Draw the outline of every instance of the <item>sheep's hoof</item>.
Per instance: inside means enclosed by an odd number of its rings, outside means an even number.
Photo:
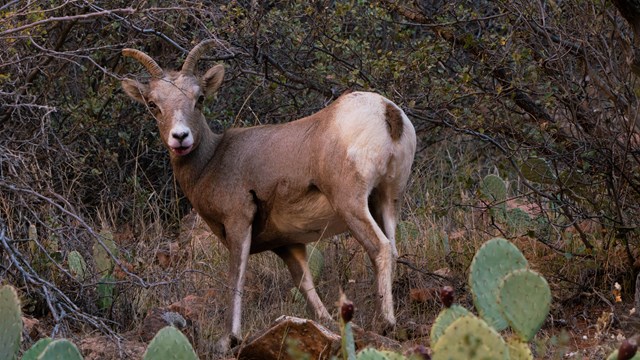
[[[384,336],[390,337],[395,333],[396,329],[396,323],[395,318],[393,322],[387,321],[382,322],[379,326],[379,334],[383,335]]]

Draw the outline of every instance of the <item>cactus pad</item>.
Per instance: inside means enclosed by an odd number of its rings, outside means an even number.
[[[96,240],[93,245],[93,255],[95,263],[95,268],[97,273],[101,276],[107,276],[111,274],[115,265],[113,260],[105,248]],[[104,230],[100,234],[102,241],[112,254],[117,257],[118,255],[117,248],[115,243],[113,234],[109,231]]]
[[[523,162],[520,167],[520,170],[525,179],[533,182],[540,183],[553,183],[556,178],[549,164],[545,159],[537,157],[531,157]]]
[[[379,350],[372,348],[366,348],[361,351],[357,354],[356,360],[407,360],[407,357],[399,353],[391,351],[383,350]]]
[[[467,359],[465,360],[484,359],[506,360],[509,359],[509,353],[507,345],[499,334],[485,322],[477,317],[466,316],[460,318],[455,321],[447,328],[433,348],[433,360]]]
[[[74,344],[69,341],[65,339],[61,339],[53,341],[48,345],[46,347],[42,353],[38,358],[40,360],[82,360],[82,355]]]
[[[96,292],[98,297],[97,300],[98,307],[102,310],[106,310],[110,309],[113,304],[115,287],[114,280],[111,276],[106,276],[101,278],[96,287]]]
[[[528,213],[523,210],[519,208],[514,208],[506,211],[506,222],[509,227],[512,231],[516,231],[524,229],[528,227],[532,222],[531,218]]]
[[[7,359],[11,360],[15,358],[20,347],[23,323],[22,325],[20,302],[16,291],[11,285],[6,285],[0,288],[0,359]]]
[[[50,338],[43,338],[39,340],[33,345],[33,346],[24,353],[21,360],[36,360],[38,359],[40,355],[45,349],[53,340]]]
[[[513,330],[517,333],[521,340],[527,342],[531,341],[544,322],[549,312],[551,300],[551,294],[549,286],[546,280],[539,274],[531,270],[525,269],[513,271],[503,278],[499,287],[499,295],[498,299],[500,307],[504,316]]]
[[[520,341],[520,339],[511,339],[507,342],[509,350],[509,360],[533,360],[533,355],[528,344],[524,342]]]
[[[185,335],[173,326],[167,326],[160,330],[151,341],[144,355],[144,360],[152,360],[175,359],[188,360],[199,359]]]
[[[507,321],[502,314],[499,305],[497,304],[498,288],[503,277],[514,270],[523,269],[527,267],[527,261],[517,247],[507,240],[500,238],[495,238],[482,245],[475,255],[471,264],[469,279],[470,286],[473,296],[474,304],[480,315],[487,323],[498,331],[504,330],[507,326]]]
[[[74,250],[69,253],[67,259],[68,266],[71,273],[74,277],[80,281],[85,280],[87,273],[87,267],[86,263],[84,259],[80,253]]]
[[[502,201],[506,199],[507,190],[505,182],[498,176],[492,174],[486,176],[482,181],[480,191],[485,198],[491,202]]]
[[[436,344],[439,338],[452,323],[459,318],[465,316],[473,316],[467,309],[459,305],[455,304],[450,307],[442,310],[434,322],[431,329],[430,336],[430,340],[432,347]]]

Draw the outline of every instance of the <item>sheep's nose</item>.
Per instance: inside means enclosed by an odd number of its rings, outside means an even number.
[[[172,133],[172,137],[177,140],[180,141],[181,141],[188,137],[189,133],[188,131],[184,131],[182,132],[178,132]]]

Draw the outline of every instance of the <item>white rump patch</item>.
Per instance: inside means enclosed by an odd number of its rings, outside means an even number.
[[[357,96],[350,96],[339,104],[335,120],[340,129],[342,142],[347,146],[347,156],[354,164],[359,173],[368,178],[385,172],[386,162],[393,148],[392,140],[390,136],[385,117],[386,104],[384,98],[376,94],[368,93],[353,93]]]

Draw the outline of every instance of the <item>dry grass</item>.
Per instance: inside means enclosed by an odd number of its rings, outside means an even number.
[[[511,228],[494,220],[477,198],[477,182],[484,174],[458,168],[454,164],[473,162],[469,149],[457,148],[455,155],[445,146],[434,147],[429,157],[418,159],[413,179],[406,197],[406,204],[398,231],[398,245],[401,261],[396,267],[394,286],[396,310],[400,324],[431,324],[441,307],[435,296],[417,301],[411,299],[411,289],[436,289],[446,284],[453,284],[459,291],[459,302],[471,308],[470,296],[466,287],[467,269],[477,248],[490,237],[501,236],[509,238],[522,250],[534,269],[543,273],[550,281],[556,301],[553,311],[554,320],[570,319],[573,315],[561,302],[585,288],[584,276],[592,276],[590,287],[594,290],[603,283],[610,283],[623,269],[615,259],[616,251],[598,252],[599,258],[569,257],[553,248],[576,250],[579,244],[571,229],[559,229],[548,225],[555,234],[554,241],[548,246],[535,237],[524,236],[525,229]],[[198,331],[198,351],[205,355],[210,353],[212,343],[222,334],[226,287],[227,251],[207,230],[205,224],[186,219],[179,233],[169,232],[156,224],[148,224],[135,241],[133,252],[140,254],[138,271],[152,282],[167,281],[165,285],[144,289],[134,287],[125,291],[121,305],[131,310],[122,312],[136,315],[126,328],[135,328],[149,308],[165,306],[190,294],[210,296],[207,321]],[[377,320],[371,263],[363,250],[352,237],[342,235],[313,245],[324,256],[324,269],[316,284],[320,295],[327,307],[332,310],[341,290],[355,302],[357,310],[354,321],[365,328],[373,329]],[[291,279],[281,260],[271,252],[250,256],[244,299],[243,332],[248,335],[263,329],[282,314],[307,317],[304,303],[293,296]],[[564,346],[571,348],[580,345],[557,337],[560,329],[551,321],[541,334],[538,348],[551,355],[561,353]],[[180,254],[170,266],[160,266],[155,255],[172,242],[180,243]],[[605,275],[590,274],[589,270],[601,261]],[[517,196],[519,183],[509,182],[510,193]],[[602,244],[602,237],[596,232],[591,235],[595,243]],[[435,277],[434,272],[447,273],[449,278]],[[428,345],[428,338],[413,340]],[[527,200],[516,197],[518,205]],[[597,320],[585,319],[586,324]]]
[[[624,275],[628,270],[621,247],[612,242],[613,235],[597,227],[582,226],[598,250],[586,255],[573,228],[556,226],[553,221],[536,225],[543,228],[546,237],[531,236],[531,228],[506,225],[492,217],[487,205],[478,198],[478,183],[488,173],[495,173],[507,178],[508,171],[497,169],[489,165],[500,161],[478,156],[477,143],[458,140],[432,146],[421,153],[414,166],[414,173],[407,192],[397,239],[400,261],[396,266],[393,289],[398,320],[402,326],[431,324],[442,306],[434,295],[412,300],[412,290],[423,289],[427,295],[446,284],[457,288],[460,304],[472,307],[466,283],[467,269],[477,248],[488,239],[497,236],[507,237],[522,250],[532,267],[545,275],[552,287],[554,302],[551,319],[541,333],[538,348],[546,354],[558,354],[565,345],[568,349],[585,348],[597,353],[612,340],[582,341],[583,334],[594,339],[593,329],[603,310],[623,313],[630,302],[627,297],[622,304],[615,304],[609,290],[614,282],[620,282],[626,290],[633,285]],[[94,221],[113,233],[120,253],[120,259],[130,264],[133,273],[145,281],[148,286],[142,287],[126,274],[118,280],[116,301],[110,311],[104,313],[95,309],[94,282],[85,284],[89,290],[77,293],[84,310],[113,320],[112,327],[120,334],[139,328],[147,312],[154,307],[164,307],[192,294],[209,298],[204,316],[208,320],[198,325],[196,348],[203,358],[209,358],[213,342],[222,334],[226,292],[227,250],[209,233],[204,224],[189,217],[181,219],[178,204],[184,203],[172,183],[160,190],[165,196],[150,190],[144,182],[133,184],[129,204],[105,202]],[[324,256],[324,269],[316,283],[320,296],[331,312],[341,290],[356,304],[355,322],[366,329],[373,329],[377,321],[372,266],[364,251],[353,238],[343,235],[311,245]],[[250,256],[244,299],[243,334],[249,335],[266,327],[282,314],[307,317],[305,304],[294,297],[291,291],[293,285],[287,270],[278,257],[268,252]],[[91,237],[84,233],[68,236],[74,220],[60,217],[55,220],[36,219],[44,237],[58,236],[64,250],[79,249],[91,263]],[[508,182],[510,201],[507,206],[542,210],[547,218],[554,220],[558,215],[526,193],[517,179]],[[8,202],[30,203],[29,197],[0,193],[4,206],[1,212],[9,219],[17,218]],[[122,208],[132,209],[124,226],[120,212]],[[170,208],[165,207],[166,193],[177,200]],[[428,344],[428,337],[418,337],[410,342]],[[568,339],[562,340],[558,335],[562,329],[567,329]],[[88,330],[77,327],[68,331],[67,335]],[[17,223],[8,224],[12,230],[21,226]],[[433,273],[448,274],[444,279]]]

